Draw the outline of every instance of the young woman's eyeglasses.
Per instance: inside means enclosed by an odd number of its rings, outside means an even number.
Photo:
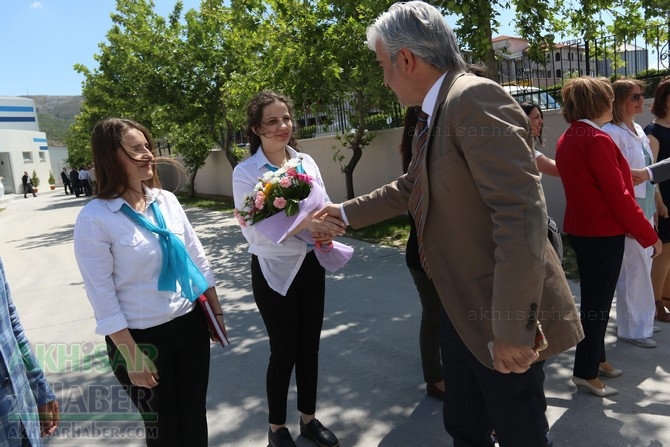
[[[644,94],[634,94],[630,96],[630,98],[633,102],[637,102],[641,100],[644,100],[645,98]]]
[[[273,128],[279,128],[283,125],[284,125],[288,126],[292,124],[291,119],[290,117],[284,117],[280,119],[278,118],[272,118],[267,121],[261,122],[262,125],[266,127]]]

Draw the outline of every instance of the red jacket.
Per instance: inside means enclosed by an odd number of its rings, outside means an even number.
[[[558,140],[556,152],[556,162],[566,195],[566,207],[564,219],[564,231],[572,235],[597,237],[630,234],[645,248],[651,246],[659,239],[636,202],[629,165],[611,138],[604,132],[584,122],[573,122]]]

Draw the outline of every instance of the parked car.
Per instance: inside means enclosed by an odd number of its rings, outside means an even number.
[[[541,110],[552,110],[561,109],[560,105],[551,94],[536,87],[529,86],[509,85],[503,85],[503,87],[518,103],[527,102],[531,102],[538,105]]]

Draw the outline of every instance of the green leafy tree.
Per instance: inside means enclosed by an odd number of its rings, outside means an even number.
[[[365,46],[365,28],[388,6],[369,0],[354,3],[342,0],[330,1],[269,0],[264,2],[256,0],[233,0],[232,8],[248,12],[246,24],[261,32],[254,34],[263,63],[254,74],[269,88],[280,90],[293,98],[297,109],[310,110],[315,116],[318,124],[327,106],[339,103],[347,103],[353,109],[348,120],[359,123],[352,133],[350,125],[339,139],[344,148],[351,152],[350,157],[339,153],[346,184],[348,197],[354,197],[353,173],[362,155],[363,149],[375,135],[366,131],[369,113],[390,112],[396,103],[391,91],[383,86],[381,70],[377,68],[374,53]]]
[[[161,107],[175,149],[182,156],[190,175],[191,195],[195,195],[195,175],[204,164],[212,148],[220,147],[233,168],[241,157],[234,144],[234,134],[242,126],[244,101],[250,96],[250,87],[254,82],[246,82],[245,67],[257,65],[258,61],[253,52],[249,55],[249,40],[233,26],[235,13],[220,0],[207,0],[202,2],[200,11],[192,10],[186,13],[183,39],[175,45],[175,62],[174,73],[165,87],[169,94]]]
[[[101,119],[112,116],[132,118],[151,129],[155,135],[161,135],[163,122],[153,119],[157,115],[156,106],[164,91],[164,74],[169,72],[172,60],[167,53],[170,49],[166,44],[180,33],[179,17],[182,7],[181,2],[177,2],[168,21],[154,12],[154,3],[150,0],[117,0],[115,12],[111,14],[113,24],[107,35],[107,41],[99,44],[99,53],[93,56],[100,66],[92,70],[80,64],[75,64],[75,70],[84,76],[83,91],[84,100],[81,112],[76,118],[67,140],[69,154],[68,161],[73,166],[87,164],[91,159],[89,135],[94,125]]]

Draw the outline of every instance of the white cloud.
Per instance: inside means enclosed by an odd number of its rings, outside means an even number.
[[[42,7],[42,3],[36,1],[31,4],[30,7],[34,9],[38,9]]]

